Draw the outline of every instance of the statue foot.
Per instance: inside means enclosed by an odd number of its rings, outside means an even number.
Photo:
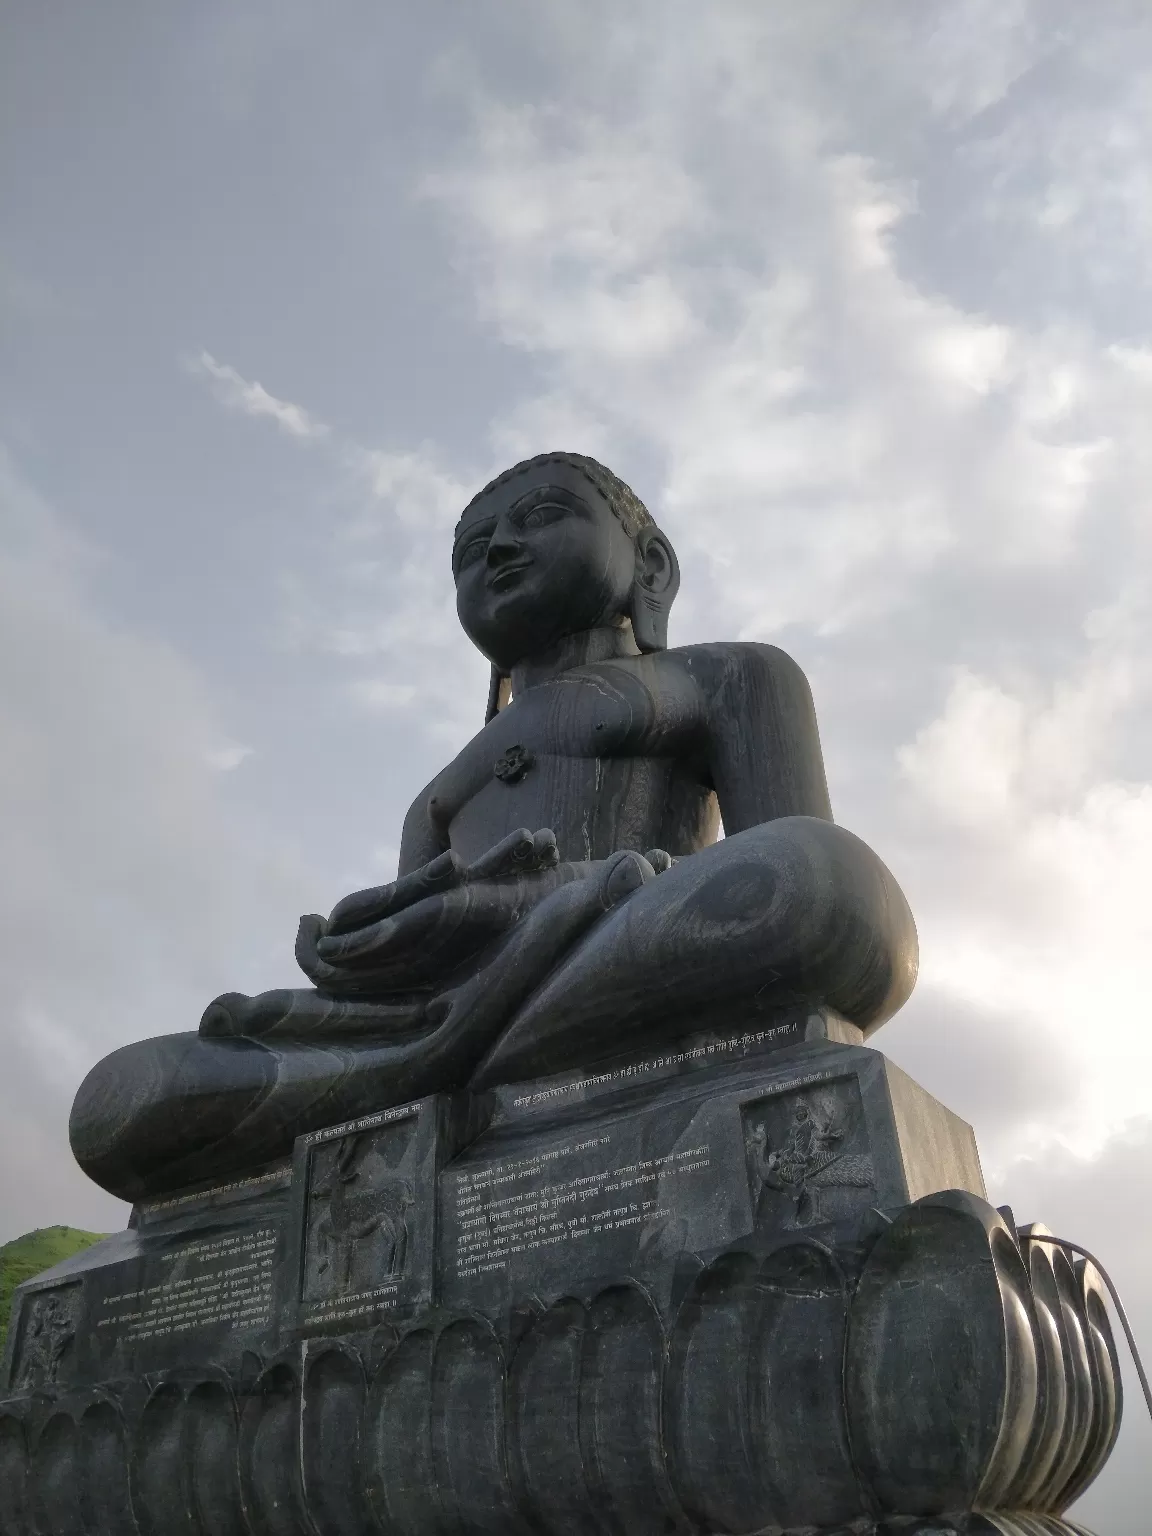
[[[388,1038],[417,1031],[428,1024],[425,1001],[382,1003],[328,998],[311,989],[276,989],[253,996],[236,993],[224,993],[211,1002],[200,1019],[199,1034],[206,1038],[276,1038],[290,1040]]]

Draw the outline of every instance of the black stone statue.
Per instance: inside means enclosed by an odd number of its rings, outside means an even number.
[[[328,919],[302,918],[295,953],[313,988],[219,997],[205,1012],[198,1032],[159,1037],[122,1048],[93,1069],[77,1096],[70,1133],[78,1162],[97,1183],[127,1200],[184,1187],[286,1154],[298,1133],[445,1089],[513,1081],[583,1065],[719,1021],[770,1014],[791,1002],[828,1007],[867,1034],[902,1005],[914,984],[917,949],[913,919],[894,878],[868,847],[832,822],[811,693],[799,667],[777,648],[747,642],[665,649],[668,615],[680,581],[675,551],[631,489],[593,459],[557,452],[525,461],[491,482],[462,513],[452,557],[461,625],[493,665],[487,724],[417,798],[405,821],[397,880],[343,899]]]
[[[897,883],[866,845],[832,823],[811,696],[796,664],[764,644],[664,645],[679,573],[672,548],[628,487],[591,459],[551,453],[502,474],[464,509],[452,559],[462,625],[493,665],[488,721],[408,812],[397,879],[301,921],[296,955],[311,987],[215,999],[196,1032],[162,1037],[119,1050],[90,1073],[72,1111],[72,1147],[92,1178],[135,1204],[129,1227],[17,1288],[0,1376],[0,1530],[49,1536],[157,1531],[405,1536],[533,1531],[543,1536],[800,1536],[1078,1536],[1062,1515],[1103,1467],[1119,1429],[1123,1392],[1099,1274],[1074,1247],[988,1203],[972,1129],[862,1040],[906,1000],[915,978],[916,932]]]

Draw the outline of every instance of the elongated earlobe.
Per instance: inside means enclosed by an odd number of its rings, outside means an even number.
[[[655,525],[648,525],[636,538],[636,571],[632,595],[631,617],[634,638],[641,652],[650,653],[666,648],[669,610],[679,588],[680,578],[678,560],[670,543]]]
[[[491,677],[485,723],[490,723],[504,706],[511,700],[511,679],[493,665],[491,671]]]

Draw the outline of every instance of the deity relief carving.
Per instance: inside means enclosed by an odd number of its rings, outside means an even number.
[[[752,1202],[757,1222],[783,1215],[787,1227],[810,1226],[826,1218],[825,1199],[832,1191],[875,1188],[875,1172],[872,1158],[862,1143],[858,1102],[846,1102],[847,1094],[829,1091],[780,1095],[744,1107],[745,1144],[749,1168]]]
[[[76,1333],[80,1293],[78,1285],[42,1293],[29,1299],[22,1324],[18,1358],[13,1377],[13,1387],[21,1392],[58,1384],[62,1367],[71,1351]]]
[[[370,1289],[403,1276],[408,1254],[410,1236],[408,1214],[415,1198],[409,1163],[415,1140],[415,1119],[377,1131],[348,1135],[315,1149],[310,1178],[304,1293],[306,1300],[327,1300]]]

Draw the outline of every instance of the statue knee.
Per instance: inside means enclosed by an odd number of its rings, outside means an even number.
[[[911,909],[894,875],[865,842],[840,826],[814,817],[785,818],[752,831],[763,835],[769,862],[774,865],[785,899],[779,911],[787,948],[815,999],[834,1008],[867,1032],[879,1027],[907,1001],[915,983],[918,964],[918,939]]]
[[[162,1185],[165,1165],[176,1165],[196,1148],[210,1144],[229,1131],[270,1087],[272,1065],[268,1053],[246,1042],[203,1041],[193,1032],[139,1041],[111,1053],[91,1070],[79,1088],[70,1115],[69,1136],[78,1165],[99,1185],[120,1198],[133,1202]]]

